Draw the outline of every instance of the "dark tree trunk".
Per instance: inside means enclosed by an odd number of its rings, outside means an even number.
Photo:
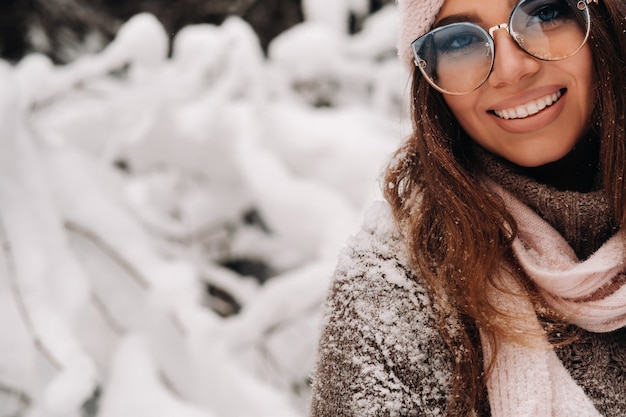
[[[164,0],[5,0],[0,3],[0,53],[3,58],[12,61],[18,60],[26,53],[35,51],[45,53],[58,63],[65,63],[86,52],[95,52],[112,40],[120,25],[134,15],[141,12],[150,12],[160,20],[171,37],[184,26],[197,23],[221,24],[227,17],[237,15],[249,22],[259,37],[262,48],[266,49],[271,40],[280,33],[303,20],[301,0],[179,0],[175,2]],[[374,11],[394,0],[370,0],[370,11]]]

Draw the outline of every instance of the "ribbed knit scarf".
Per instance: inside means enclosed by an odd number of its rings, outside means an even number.
[[[570,245],[556,230],[529,207],[499,185],[487,179],[486,186],[501,197],[517,224],[518,234],[513,243],[513,250],[519,265],[536,286],[550,308],[569,322],[592,332],[609,332],[626,326],[626,237],[622,231],[614,235],[582,263]],[[499,278],[504,288],[488,288],[488,293],[494,303],[520,319],[518,328],[536,337],[525,346],[506,340],[499,340],[493,370],[487,384],[492,417],[546,416],[555,417],[583,417],[600,416],[590,400],[572,378],[558,358],[543,332],[533,304],[519,283],[521,278],[504,267]],[[488,339],[481,334],[486,362],[490,363]]]

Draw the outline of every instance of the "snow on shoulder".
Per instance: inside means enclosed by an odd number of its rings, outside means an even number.
[[[381,275],[389,282],[397,286],[407,288],[411,286],[411,282],[403,271],[398,271],[397,264],[408,265],[408,259],[402,241],[400,234],[396,226],[390,207],[387,202],[381,201],[376,201],[369,207],[365,213],[361,232],[351,238],[348,243],[349,247],[354,251],[387,260],[392,261],[381,264]]]

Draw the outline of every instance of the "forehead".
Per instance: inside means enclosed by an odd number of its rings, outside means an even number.
[[[435,26],[440,26],[444,24],[461,21],[468,21],[476,23],[497,21],[496,25],[507,20],[512,10],[519,2],[519,0],[445,0],[443,5],[438,14],[435,22]]]

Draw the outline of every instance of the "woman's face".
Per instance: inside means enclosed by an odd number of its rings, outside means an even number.
[[[495,59],[493,69],[487,81],[479,88],[470,94],[459,96],[444,94],[444,98],[465,131],[478,143],[488,150],[520,166],[533,167],[556,161],[568,153],[589,128],[592,105],[592,57],[588,43],[575,55],[561,61],[542,61],[529,55],[520,49],[504,28],[493,32],[495,43]],[[446,0],[436,20],[455,15],[469,16],[476,23],[486,29],[507,21],[516,2],[505,0]],[[547,106],[536,113],[542,102]],[[524,113],[535,113],[524,117]]]

